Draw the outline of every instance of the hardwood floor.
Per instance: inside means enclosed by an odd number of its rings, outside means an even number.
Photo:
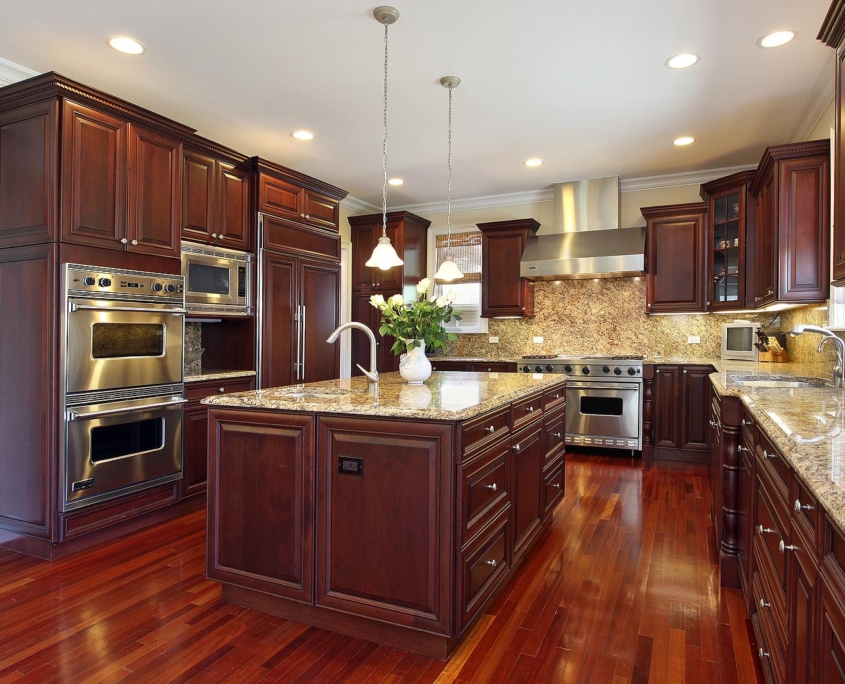
[[[748,625],[740,592],[720,589],[716,562],[707,467],[679,465],[642,470],[641,463],[621,456],[567,455],[566,495],[532,557],[480,620],[450,661],[441,662],[221,603],[219,584],[205,579],[204,512],[197,512],[95,549],[49,563],[0,550],[0,682],[381,682],[386,684],[436,682],[698,683],[763,681],[752,656]]]

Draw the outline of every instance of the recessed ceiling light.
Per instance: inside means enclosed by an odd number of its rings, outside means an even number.
[[[784,45],[792,41],[796,36],[796,32],[792,30],[778,30],[761,37],[757,42],[758,47],[765,48],[772,48]]]
[[[684,136],[676,139],[672,143],[676,146],[684,146],[692,144],[695,140],[695,138],[688,136]]]
[[[404,184],[404,180],[400,178],[392,178],[388,180],[388,184],[392,185],[393,186],[400,186]]]
[[[291,136],[298,140],[307,141],[312,140],[316,137],[312,132],[305,130],[298,130],[291,133]]]
[[[537,167],[543,164],[545,162],[541,159],[537,158],[530,158],[523,162],[525,166],[530,167]]]
[[[138,55],[146,52],[146,47],[138,41],[125,36],[113,36],[108,38],[107,44],[118,52],[131,55]]]
[[[682,69],[690,67],[697,63],[700,59],[698,54],[685,52],[674,55],[665,61],[665,66],[672,69]]]

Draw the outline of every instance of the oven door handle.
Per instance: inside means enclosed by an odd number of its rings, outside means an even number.
[[[89,419],[104,416],[138,411],[173,406],[177,406],[188,402],[184,399],[176,399],[169,402],[164,402],[153,404],[112,409],[90,412],[78,412],[71,409],[67,411],[67,417],[69,421],[84,419]]]
[[[103,312],[155,313],[162,314],[172,314],[183,315],[187,313],[187,310],[182,308],[168,309],[163,309],[139,307],[103,307],[92,305],[84,305],[72,302],[69,304],[70,312],[75,312],[79,310],[91,310]]]
[[[590,383],[576,384],[576,382],[567,381],[566,389],[584,389],[593,390],[608,389],[628,391],[632,391],[636,392],[640,390],[641,386],[639,383],[635,384],[629,384],[625,385],[621,384],[599,383]]]

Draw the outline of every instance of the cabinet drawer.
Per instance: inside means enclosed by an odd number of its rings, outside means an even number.
[[[547,390],[543,394],[543,409],[546,412],[565,406],[565,399],[566,397],[565,386],[560,386],[555,388]]]
[[[811,540],[816,540],[816,532],[818,528],[818,503],[815,498],[807,489],[797,476],[793,476],[793,482],[794,482],[792,502],[793,519],[800,525],[804,527],[804,531]]]
[[[769,476],[776,490],[777,495],[781,498],[784,503],[787,501],[789,486],[792,475],[792,471],[791,467],[785,459],[773,445],[764,433],[760,433],[757,448],[757,452],[759,459],[758,463],[762,462],[762,467]]]
[[[450,361],[436,360],[431,362],[433,371],[455,371],[464,372],[468,370],[468,366],[467,362],[461,361]]]
[[[509,364],[506,362],[472,362],[467,365],[469,370],[475,372],[509,372]]]
[[[543,397],[540,393],[534,396],[513,404],[512,409],[512,419],[511,424],[515,430],[539,418],[543,412],[542,406],[543,402]]]
[[[752,592],[754,603],[757,613],[758,623],[760,627],[759,634],[760,641],[758,654],[764,667],[768,666],[774,682],[783,682],[785,671],[785,649],[778,636],[772,611],[774,606],[767,595],[759,573],[755,573],[752,582]]]
[[[460,554],[459,561],[461,584],[459,595],[460,626],[462,631],[477,613],[507,575],[509,569],[508,554],[510,532],[508,507],[470,547]]]
[[[244,391],[248,391],[254,388],[254,376],[240,378],[193,382],[185,384],[185,398],[189,401],[199,401],[205,397]]]
[[[780,546],[788,543],[787,527],[784,521],[788,519],[785,513],[773,500],[759,475],[757,475],[757,492],[754,525],[754,533],[755,545],[760,547],[761,555],[768,559],[768,565],[774,573],[773,579],[784,596],[786,587],[786,555]],[[766,563],[761,563],[761,571],[766,570]]]
[[[544,495],[544,512],[545,516],[550,515],[558,503],[563,498],[565,491],[565,472],[562,462],[559,467],[553,470],[553,472],[546,476],[545,480]]]
[[[741,423],[741,436],[745,438],[752,447],[756,447],[759,439],[759,431],[756,423],[746,407],[742,406]]]
[[[459,479],[461,488],[459,492],[461,516],[460,520],[462,541],[471,538],[477,531],[487,514],[504,504],[509,500],[508,485],[508,460],[511,446],[507,440],[495,444],[471,460],[459,466]]]
[[[551,418],[547,417],[545,423],[546,445],[546,462],[548,463],[551,459],[552,454],[560,445],[564,443],[565,431],[565,418],[562,411]]]
[[[471,453],[485,445],[504,437],[509,434],[509,415],[508,408],[506,407],[471,420],[462,425],[463,460],[467,459]]]

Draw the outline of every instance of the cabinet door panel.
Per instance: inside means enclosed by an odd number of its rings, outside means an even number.
[[[512,437],[513,453],[512,467],[513,471],[513,484],[511,489],[513,500],[514,562],[526,549],[539,531],[543,512],[542,508],[545,485],[542,476],[542,468],[544,460],[542,432],[543,428],[541,424],[521,430]]]
[[[338,230],[338,218],[339,206],[337,201],[333,199],[312,191],[305,189],[302,196],[303,206],[303,210],[306,216],[306,221],[314,225],[325,228],[334,230]]]
[[[679,400],[681,392],[680,366],[661,365],[655,369],[654,387],[655,399],[654,432],[654,447],[680,448]]]
[[[218,162],[218,179],[217,186],[219,213],[217,229],[219,244],[229,248],[250,251],[249,220],[249,173],[229,164]]]
[[[647,312],[653,312],[703,311],[705,307],[704,269],[705,263],[702,241],[706,209],[699,214],[681,215],[650,218],[647,223]]]
[[[795,684],[813,684],[817,681],[815,677],[816,663],[816,592],[818,576],[818,570],[800,537],[796,540],[798,547],[794,552],[791,561],[791,572],[793,577],[791,591],[792,599],[789,640],[791,644],[792,668],[793,675],[791,681]]]
[[[302,260],[300,268],[300,299],[305,311],[304,328],[302,334],[302,361],[304,368],[304,382],[313,382],[339,378],[339,345],[326,343],[327,339],[340,323],[339,303],[340,285],[340,265],[316,263]]]
[[[208,576],[216,579],[309,603],[313,596],[313,472],[314,417],[308,415],[214,410],[210,414],[210,462],[213,466],[209,475],[210,503],[208,530]]]
[[[65,101],[63,113],[62,178],[62,236],[65,241],[117,249],[123,249],[120,239],[126,234],[126,183],[128,123],[69,101]]]
[[[821,653],[819,667],[819,677],[817,681],[827,684],[845,684],[845,618],[841,605],[827,585],[829,580],[825,577],[821,583],[821,630],[819,636],[819,645]]]
[[[180,142],[137,126],[132,126],[130,130],[129,159],[129,223],[127,234],[130,242],[129,248],[134,251],[165,256],[179,256],[180,249],[178,228],[181,209],[181,168],[182,146]]]
[[[297,259],[265,251],[262,264],[263,282],[263,309],[261,371],[261,387],[266,388],[293,384],[297,380],[295,370],[298,327],[294,319],[298,300],[297,284],[298,266]]]
[[[191,239],[206,242],[211,241],[211,234],[214,230],[214,184],[215,160],[192,151],[185,150],[183,154],[182,179],[182,203],[181,236],[186,239]]]
[[[451,595],[450,556],[452,529],[450,522],[452,476],[448,467],[451,449],[451,425],[321,417],[318,430],[317,573],[316,604],[443,634],[449,633],[451,618],[448,608]],[[349,469],[357,463],[357,474]]]
[[[759,193],[757,199],[755,234],[755,281],[754,306],[761,306],[771,302],[775,297],[776,275],[776,247],[777,243],[775,222],[776,218],[777,180],[778,170],[776,165],[771,176],[765,183]]]
[[[259,210],[280,216],[300,218],[300,202],[301,188],[284,181],[261,175],[259,182]]]
[[[207,441],[208,425],[207,410],[205,405],[199,404],[191,406],[186,405],[183,411],[183,463],[181,487],[181,497],[183,498],[205,491],[207,478]]]
[[[533,284],[520,278],[520,257],[523,252],[527,231],[502,231],[497,233],[484,233],[482,237],[482,253],[483,257],[482,274],[483,279],[482,290],[482,316],[523,315],[533,315],[533,307],[528,310],[533,301],[530,296],[533,291]]]
[[[709,367],[692,367],[682,368],[682,381],[683,395],[681,403],[681,448],[687,450],[708,451],[710,446],[709,431],[709,375],[713,370]]]

